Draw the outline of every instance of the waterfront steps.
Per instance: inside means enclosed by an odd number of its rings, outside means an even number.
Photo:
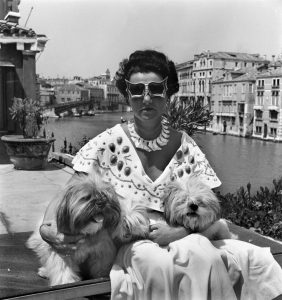
[[[0,185],[1,205],[0,209],[2,222],[0,222],[0,299],[81,299],[89,295],[95,295],[94,299],[109,299],[110,285],[108,278],[97,280],[89,280],[74,284],[54,287],[50,288],[46,279],[40,278],[37,274],[39,263],[37,258],[33,252],[25,247],[25,242],[42,216],[49,202],[72,175],[73,171],[67,164],[71,161],[71,157],[66,156],[60,158],[61,164],[57,159],[49,164],[45,170],[37,171],[25,171],[15,170],[12,164],[0,164]],[[282,266],[282,243],[265,237],[230,223],[230,230],[238,235],[240,239],[264,247],[270,247],[273,254],[278,263]]]

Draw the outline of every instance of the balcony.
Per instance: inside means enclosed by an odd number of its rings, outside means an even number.
[[[256,86],[257,90],[264,90],[265,87],[263,86],[257,86],[257,88]]]
[[[253,106],[253,109],[256,110],[261,110],[264,108],[262,107],[264,106],[260,105],[257,104]]]
[[[278,118],[270,118],[269,121],[273,123],[278,123]]]
[[[280,85],[272,85],[271,88],[273,90],[279,90],[280,89]]]
[[[227,116],[236,117],[236,112],[232,111],[226,112],[228,111],[223,111],[219,112],[216,112],[215,115],[218,116]]]
[[[232,96],[230,95],[223,95],[222,98],[223,101],[232,101]]]
[[[270,105],[266,108],[269,110],[279,111],[279,106],[274,105]]]

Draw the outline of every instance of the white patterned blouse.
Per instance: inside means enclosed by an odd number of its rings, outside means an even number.
[[[151,180],[145,172],[138,155],[131,141],[119,123],[113,127],[108,129],[91,140],[84,146],[82,147],[73,160],[73,168],[75,171],[89,173],[95,169],[99,171],[104,180],[113,184],[120,200],[125,201],[128,208],[137,203],[144,205],[148,208],[156,211],[163,212],[163,205],[162,198],[166,185],[172,180],[187,181],[191,175],[199,176],[199,178],[211,188],[218,187],[221,183],[202,152],[192,138],[183,131],[181,145],[163,172],[155,181]]]

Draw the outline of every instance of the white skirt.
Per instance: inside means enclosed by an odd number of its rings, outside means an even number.
[[[245,242],[236,240],[226,240],[210,242],[207,238],[199,234],[191,234],[184,238],[169,244],[168,248],[163,248],[148,240],[139,241],[123,246],[120,250],[110,274],[111,282],[111,299],[141,299],[148,300],[152,299],[159,300],[187,299],[198,300],[206,299],[219,300],[230,300],[234,299],[249,300],[270,300],[282,294],[282,269],[272,256],[269,248],[261,248]]]

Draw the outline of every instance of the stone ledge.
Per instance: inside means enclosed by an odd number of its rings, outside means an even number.
[[[49,162],[55,161],[67,166],[71,167],[71,168],[73,167],[72,160],[74,156],[73,156],[69,154],[62,153],[56,152],[52,152],[49,158]]]

